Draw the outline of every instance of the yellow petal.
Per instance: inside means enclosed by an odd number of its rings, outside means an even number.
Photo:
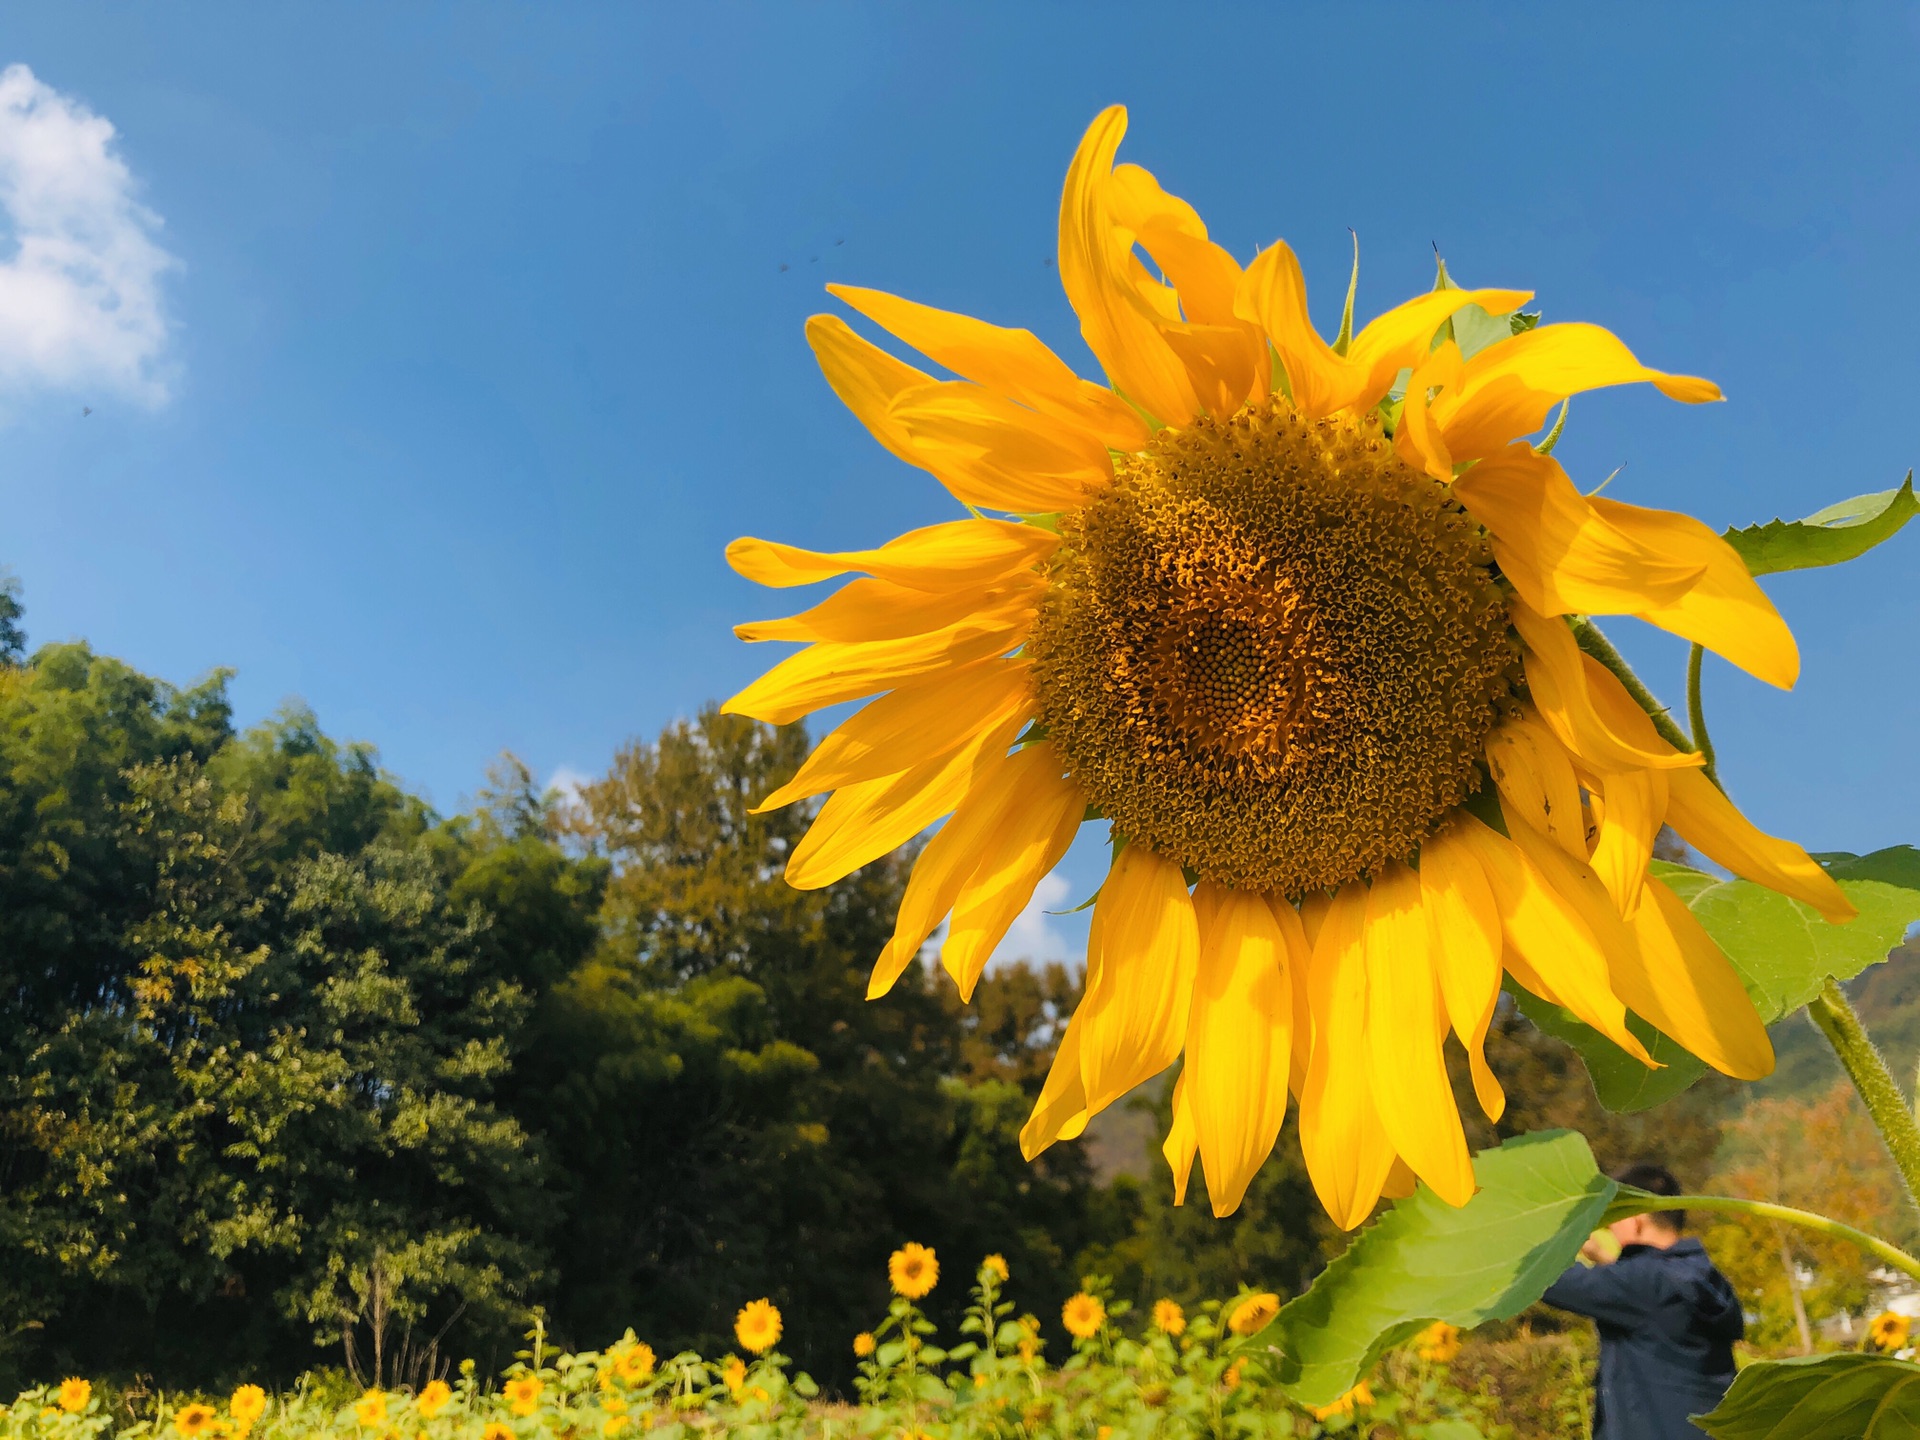
[[[1675,563],[1702,567],[1702,577],[1681,596],[1633,611],[1639,618],[1709,648],[1757,678],[1784,690],[1793,687],[1799,674],[1799,654],[1791,631],[1737,554],[1725,540],[1693,517],[1594,497],[1590,502],[1598,514],[1647,550],[1667,557]]]
[[[1685,555],[1677,556],[1651,549],[1604,518],[1591,498],[1580,495],[1557,462],[1521,443],[1481,460],[1454,481],[1454,495],[1491,533],[1495,558],[1522,598],[1540,614],[1632,614],[1677,601],[1704,576],[1704,561]]]
[[[1421,849],[1419,874],[1422,904],[1427,917],[1430,944],[1448,1017],[1466,1052],[1477,1099],[1488,1119],[1498,1121],[1506,1108],[1504,1092],[1485,1058],[1485,1039],[1495,1013],[1500,992],[1502,939],[1500,913],[1482,867],[1448,825],[1426,842]]]
[[[1019,1134],[1023,1157],[1029,1162],[1058,1140],[1072,1140],[1083,1132],[1090,1118],[1082,1083],[1079,1049],[1081,1018],[1077,1012],[1062,1036],[1046,1080],[1029,1118]]]
[[[888,413],[911,437],[931,468],[965,504],[1023,513],[1043,513],[1080,507],[1113,479],[1108,448],[1098,439],[973,385],[947,382],[901,391]]]
[[[1443,482],[1452,478],[1454,459],[1432,415],[1433,391],[1443,398],[1451,387],[1458,385],[1463,363],[1457,344],[1449,338],[1419,364],[1410,377],[1400,420],[1394,439],[1396,451],[1409,466]]]
[[[1631,919],[1638,911],[1654,842],[1665,819],[1668,797],[1667,774],[1657,770],[1635,769],[1623,771],[1601,771],[1595,776],[1604,802],[1590,863],[1623,917]]]
[[[1109,207],[1109,183],[1117,150],[1126,128],[1125,108],[1116,105],[1103,112],[1088,129],[1070,166],[1062,194],[1059,230],[1059,271],[1067,298],[1080,319],[1082,334],[1115,389],[1164,424],[1185,424],[1202,408],[1183,363],[1165,344],[1160,325],[1141,298],[1128,264],[1134,237],[1114,226]]]
[[[1417,1175],[1404,1159],[1396,1157],[1382,1188],[1382,1198],[1395,1200],[1407,1198],[1415,1193],[1418,1183]]]
[[[993,609],[1019,594],[1034,594],[1045,586],[1044,576],[1031,570],[1008,576],[992,586],[946,591],[928,591],[867,578],[851,580],[821,603],[795,616],[735,625],[735,636],[743,641],[860,642],[902,638],[943,629],[978,611]]]
[[[1239,316],[1261,327],[1284,368],[1293,405],[1309,419],[1318,419],[1354,404],[1366,384],[1370,369],[1358,360],[1337,355],[1317,333],[1309,313],[1304,279],[1296,255],[1284,241],[1277,241],[1257,256],[1240,279],[1236,305]],[[1429,339],[1439,323],[1438,319],[1426,331]]]
[[[1332,903],[1332,896],[1324,892],[1313,892],[1301,898],[1298,911],[1304,934],[1310,950],[1317,945],[1319,932]]]
[[[1301,1101],[1299,1126],[1302,1151],[1315,1191],[1332,1220],[1343,1229],[1353,1229],[1365,1220],[1380,1197],[1396,1155],[1375,1110],[1366,1051],[1367,996],[1366,935],[1367,889],[1357,880],[1343,887],[1332,900],[1315,944],[1309,978],[1309,999],[1313,1022],[1313,1046]]]
[[[1844,923],[1856,917],[1857,910],[1828,874],[1797,844],[1762,833],[1699,771],[1670,774],[1667,822],[1698,850],[1730,871],[1812,906],[1831,923]]]
[[[1765,1028],[1731,963],[1678,896],[1660,880],[1647,878],[1646,898],[1633,919],[1635,944],[1624,965],[1615,965],[1614,984],[1630,1007],[1656,1028],[1717,1069],[1738,1079],[1757,1080],[1773,1072],[1775,1056]]]
[[[1124,452],[1142,449],[1150,435],[1144,422],[1112,391],[1082,379],[1029,331],[995,326],[974,318],[926,306],[878,291],[843,285],[828,285],[828,291],[939,364],[999,395],[1021,400],[1054,417],[1075,422],[1110,448]]]
[[[1299,911],[1282,896],[1270,893],[1267,898],[1287,945],[1287,970],[1290,987],[1294,1031],[1289,1056],[1289,1089],[1296,1099],[1303,1093],[1312,1041],[1312,1023],[1309,992],[1309,979],[1313,946],[1302,918],[1305,905]],[[1319,908],[1321,919],[1326,911],[1324,902]]]
[[[1486,744],[1486,759],[1508,815],[1518,815],[1577,859],[1586,859],[1587,850],[1579,784],[1566,751],[1529,706],[1517,716],[1504,721],[1489,734]]]
[[[1186,1034],[1198,948],[1197,920],[1180,867],[1133,843],[1119,852],[1096,902],[1089,940],[1088,983],[1076,1019],[1084,1022],[1081,1046],[1082,1080],[1089,1112],[1096,1114],[1137,1085],[1166,1069],[1178,1056]]]
[[[1163,1155],[1172,1170],[1175,1206],[1184,1205],[1193,1163],[1198,1150],[1198,1144],[1192,1112],[1185,1095],[1186,1079],[1184,1070],[1175,1083],[1170,1127],[1162,1147]]]
[[[937,674],[1003,654],[1024,643],[1036,613],[1032,596],[1021,596],[999,608],[983,612],[945,630],[896,640],[850,643],[816,643],[781,662],[722,705],[722,713],[745,714],[772,724],[788,724],[819,708],[888,690],[919,677]]]
[[[886,449],[909,464],[925,469],[907,434],[887,414],[892,398],[901,390],[933,382],[933,377],[899,360],[856,334],[842,319],[833,315],[819,315],[809,318],[804,332],[828,383],[840,399]]]
[[[1469,815],[1458,814],[1452,830],[1465,852],[1478,861],[1499,909],[1505,946],[1502,963],[1531,991],[1566,1008],[1639,1059],[1652,1063],[1641,1042],[1626,1028],[1624,1004],[1611,987],[1607,953],[1574,900],[1560,892],[1545,865],[1558,861],[1555,871],[1575,863],[1559,849],[1525,825],[1509,826],[1513,838],[1503,837]]]
[[[1474,1173],[1447,1074],[1442,1042],[1447,1026],[1429,942],[1429,931],[1418,876],[1402,862],[1390,862],[1376,874],[1367,901],[1365,947],[1367,978],[1366,1054],[1375,1108],[1392,1145],[1409,1167],[1450,1205],[1463,1206],[1475,1193]]]
[[[906,533],[876,550],[822,553],[749,537],[733,541],[726,550],[728,562],[741,576],[764,585],[787,588],[859,571],[913,589],[937,592],[987,585],[1032,568],[1050,556],[1059,543],[1059,536],[1035,526],[985,518],[942,523]]]
[[[1616,337],[1596,325],[1573,323],[1540,326],[1484,348],[1469,360],[1459,388],[1436,412],[1456,461],[1490,455],[1516,439],[1539,431],[1551,409],[1573,394],[1624,383],[1650,382],[1671,398],[1692,404],[1721,399],[1721,392],[1712,382],[1692,377],[1669,375],[1644,367]]]
[[[1182,1078],[1215,1216],[1232,1215],[1277,1140],[1286,1110],[1293,1025],[1288,946],[1274,911],[1263,896],[1203,882],[1199,889],[1213,892],[1207,926],[1201,930],[1199,960],[1185,1045],[1186,1063]]]
[[[1028,663],[1022,659],[991,659],[937,675],[927,682],[898,689],[869,703],[823,739],[793,778],[757,805],[752,813],[765,813],[801,799],[854,783],[893,775],[958,748],[974,735],[1015,715],[1024,720],[1034,714]]]
[[[819,889],[831,884],[906,843],[953,809],[972,783],[981,758],[1003,754],[1020,726],[1019,717],[1012,717],[981,733],[958,750],[895,775],[843,787],[827,800],[791,856],[784,875],[795,889]]]
[[[1469,304],[1477,305],[1494,316],[1511,313],[1532,298],[1532,292],[1495,289],[1462,290],[1450,289],[1427,292],[1376,317],[1354,336],[1346,357],[1363,371],[1364,377],[1350,404],[1372,405],[1387,394],[1400,370],[1414,368],[1428,356],[1437,328]]]
[[[1028,905],[1040,880],[1060,862],[1083,821],[1087,801],[1079,786],[1061,773],[1065,767],[1050,742],[1040,742],[1020,752],[1029,761],[1013,801],[983,850],[979,866],[966,883],[956,903],[940,960],[957,985],[963,1002],[969,1002],[981,973],[1008,929]]]
[[[1697,769],[1704,761],[1698,754],[1678,752],[1659,736],[1614,675],[1580,651],[1571,631],[1559,617],[1545,617],[1516,597],[1509,607],[1510,620],[1528,648],[1523,660],[1530,693],[1540,716],[1568,750],[1591,766],[1610,769],[1653,768],[1670,770]],[[1626,719],[1628,711],[1639,718],[1637,724]],[[1619,716],[1626,728],[1605,717]]]

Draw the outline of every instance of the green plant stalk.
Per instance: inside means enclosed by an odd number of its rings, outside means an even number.
[[[1702,645],[1695,643],[1691,648],[1688,661],[1687,686],[1689,728],[1695,750],[1703,756],[1703,770],[1706,778],[1718,788],[1724,790],[1717,773],[1716,755],[1707,729],[1702,694],[1702,669],[1705,650]]]
[[[1821,993],[1808,1004],[1808,1016],[1828,1040],[1856,1088],[1899,1171],[1910,1202],[1920,1208],[1920,1126],[1888,1068],[1838,984],[1829,977]]]
[[[1658,733],[1679,751],[1691,753],[1696,746],[1672,719],[1668,709],[1656,699],[1625,660],[1590,619],[1579,617],[1573,621],[1573,630],[1579,647],[1616,676],[1651,719]]]
[[[1617,1199],[1602,1218],[1610,1220],[1646,1213],[1650,1198],[1661,1208],[1749,1214],[1811,1230],[1848,1242],[1913,1278],[1920,1279],[1920,1258],[1882,1239],[1819,1214],[1769,1202],[1717,1196],[1682,1195],[1673,1197],[1636,1195]]]

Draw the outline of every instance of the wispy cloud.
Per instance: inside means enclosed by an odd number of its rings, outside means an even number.
[[[1070,892],[1070,882],[1057,872],[1041,878],[1029,904],[1014,921],[996,954],[1009,960],[1024,958],[1039,963],[1058,961],[1078,963],[1084,959],[1084,943],[1076,943],[1047,911],[1061,909]]]
[[[543,793],[558,792],[563,803],[579,803],[584,787],[592,783],[595,777],[565,764],[556,768],[546,781]]]
[[[160,280],[178,262],[156,242],[162,219],[136,199],[137,183],[115,147],[115,126],[80,102],[40,81],[26,65],[15,64],[0,72],[0,239],[7,254],[0,261],[0,392],[50,388],[89,394],[111,392],[154,406],[169,396],[164,363],[169,333]]]

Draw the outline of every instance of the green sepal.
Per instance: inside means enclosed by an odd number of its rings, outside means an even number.
[[[1792,570],[1830,566],[1854,560],[1898,533],[1920,510],[1911,470],[1899,489],[1857,496],[1790,523],[1779,519],[1764,524],[1726,531],[1724,536],[1755,576]]]

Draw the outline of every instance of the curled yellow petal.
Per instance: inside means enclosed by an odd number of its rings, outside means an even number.
[[[1703,645],[1759,679],[1783,689],[1792,688],[1799,674],[1799,653],[1791,631],[1735,551],[1723,538],[1691,516],[1594,497],[1590,502],[1596,513],[1650,552],[1659,553],[1679,564],[1700,566],[1702,577],[1682,595],[1630,612],[1649,623]]]
[[[1260,326],[1283,366],[1294,406],[1310,420],[1326,416],[1355,403],[1370,373],[1363,362],[1336,354],[1318,333],[1309,314],[1304,278],[1296,256],[1284,241],[1277,241],[1257,256],[1240,278],[1235,310],[1241,317]],[[1439,324],[1428,327],[1428,338]]]
[[[1430,291],[1381,314],[1357,332],[1348,348],[1347,358],[1363,372],[1359,387],[1350,404],[1370,405],[1385,396],[1400,370],[1414,368],[1426,358],[1438,328],[1467,305],[1476,305],[1494,315],[1509,314],[1532,298],[1532,292],[1496,289]]]
[[[972,586],[986,586],[1043,562],[1059,545],[1059,536],[1035,526],[987,518],[942,523],[909,532],[874,550],[820,553],[751,537],[736,539],[725,552],[730,565],[747,579],[773,587],[791,587],[859,571],[913,590],[944,592]]]
[[[1658,770],[1637,769],[1621,771],[1600,771],[1594,776],[1603,801],[1598,828],[1589,862],[1623,917],[1631,919],[1639,908],[1653,845],[1665,819],[1669,789],[1666,773]]]
[[[1509,607],[1509,618],[1525,643],[1524,667],[1530,693],[1540,716],[1569,751],[1592,766],[1611,769],[1648,768],[1674,770],[1700,767],[1702,756],[1678,751],[1660,737],[1614,675],[1580,651],[1572,633],[1560,618],[1544,616],[1516,597]],[[1629,710],[1639,723],[1626,718]]]
[[[1774,1054],[1767,1032],[1733,966],[1677,894],[1657,878],[1646,879],[1646,895],[1633,920],[1634,944],[1613,971],[1614,985],[1630,1007],[1655,1027],[1715,1068],[1738,1079],[1757,1080],[1773,1072]]]
[[[1668,375],[1643,366],[1612,333],[1588,323],[1542,325],[1488,346],[1469,359],[1459,387],[1435,411],[1456,461],[1491,455],[1518,438],[1538,432],[1552,408],[1573,394],[1619,384],[1650,382],[1671,398],[1689,403],[1719,400],[1722,392],[1712,382],[1694,377]]]
[[[1082,1081],[1089,1112],[1095,1114],[1139,1084],[1166,1069],[1177,1058],[1186,1035],[1198,948],[1197,918],[1180,867],[1137,845],[1129,845],[1117,855],[1095,906],[1089,939],[1087,988],[1075,1019],[1082,1023],[1081,1053]]]
[[[1215,1216],[1230,1215],[1238,1208],[1253,1177],[1274,1148],[1286,1111],[1293,1026],[1289,949],[1275,912],[1263,896],[1203,882],[1199,889],[1213,894],[1200,940],[1199,960],[1185,1045],[1186,1061],[1182,1081]]]
[[[1367,901],[1365,948],[1367,980],[1366,1053],[1374,1105],[1386,1134],[1402,1160],[1443,1199],[1455,1206],[1464,1205],[1475,1193],[1474,1173],[1448,1078],[1441,1042],[1447,1027],[1429,941],[1429,929],[1418,876],[1404,864],[1392,861],[1375,876]]]
[[[1499,910],[1483,870],[1470,852],[1464,849],[1449,824],[1428,840],[1421,849],[1419,874],[1421,897],[1444,1004],[1451,1024],[1467,1054],[1474,1091],[1484,1113],[1496,1122],[1505,1111],[1505,1094],[1485,1058],[1485,1040],[1496,1010],[1500,990],[1502,939]]]
[[[934,377],[904,363],[855,333],[842,319],[833,315],[816,315],[807,321],[805,333],[824,375],[836,395],[886,449],[912,466],[925,468],[906,433],[887,413],[893,397],[902,390],[933,382]]]
[[[1670,776],[1667,822],[1698,850],[1730,871],[1812,906],[1831,923],[1844,923],[1856,917],[1857,910],[1828,874],[1797,844],[1761,832],[1700,771],[1678,772]]]
[[[893,401],[888,414],[907,432],[936,475],[965,503],[1021,513],[1050,512],[1084,506],[1096,491],[1112,481],[1112,462],[1104,442],[973,385],[946,382],[904,390]]]
[[[1431,408],[1436,390],[1443,397],[1450,388],[1458,384],[1463,364],[1458,346],[1450,338],[1419,363],[1410,377],[1400,421],[1394,436],[1395,450],[1409,466],[1443,482],[1452,478],[1454,459],[1438,426],[1433,421]]]
[[[1577,859],[1586,859],[1587,849],[1579,783],[1565,749],[1529,707],[1518,715],[1503,721],[1487,736],[1486,759],[1508,814],[1518,815]]]

